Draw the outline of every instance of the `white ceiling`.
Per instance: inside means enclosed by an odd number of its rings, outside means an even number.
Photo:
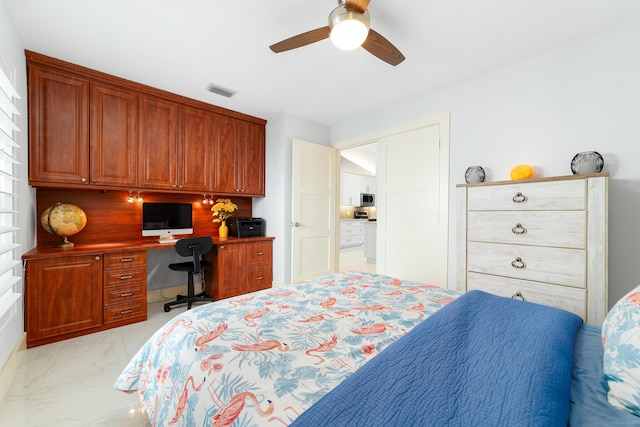
[[[26,49],[34,51],[199,100],[267,119],[278,113],[286,112],[329,126],[340,125],[389,105],[526,58],[544,50],[619,24],[640,16],[640,0],[543,0],[529,1],[507,0],[372,0],[370,4],[371,27],[391,41],[408,58],[395,68],[362,50],[340,52],[327,40],[276,55],[267,47],[285,38],[326,25],[329,13],[338,3],[333,0],[1,0],[5,6]],[[204,90],[210,82],[238,92],[229,100]]]

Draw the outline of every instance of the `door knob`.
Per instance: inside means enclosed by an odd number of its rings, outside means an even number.
[[[296,222],[292,225],[295,227],[299,227],[302,225],[298,222]]]

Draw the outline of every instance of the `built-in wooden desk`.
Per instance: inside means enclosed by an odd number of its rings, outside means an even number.
[[[27,347],[32,347],[146,320],[147,316],[147,250],[171,249],[175,243],[160,243],[155,239],[96,244],[79,244],[71,248],[37,247],[22,256],[25,269],[25,329],[27,333]],[[212,267],[206,274],[207,293],[217,299],[224,298],[269,287],[272,283],[272,237],[233,237],[221,238],[213,236],[214,249],[204,257],[210,262]]]

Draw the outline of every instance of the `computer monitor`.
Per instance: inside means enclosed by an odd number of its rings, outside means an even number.
[[[176,235],[189,235],[193,234],[192,214],[192,205],[187,203],[152,203],[144,202],[142,208],[142,235],[145,237],[154,236],[158,236],[160,242],[169,242],[174,241]]]

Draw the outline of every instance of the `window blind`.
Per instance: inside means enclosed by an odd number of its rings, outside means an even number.
[[[17,168],[19,164],[16,158],[18,148],[17,135],[20,130],[17,125],[17,119],[20,114],[15,104],[16,100],[20,98],[14,85],[4,70],[0,69],[0,332],[7,325],[12,318],[18,314],[18,310],[15,304],[21,296],[18,286],[21,276],[20,266],[21,264],[17,250],[20,246],[17,242],[17,221],[19,212],[17,210]]]

